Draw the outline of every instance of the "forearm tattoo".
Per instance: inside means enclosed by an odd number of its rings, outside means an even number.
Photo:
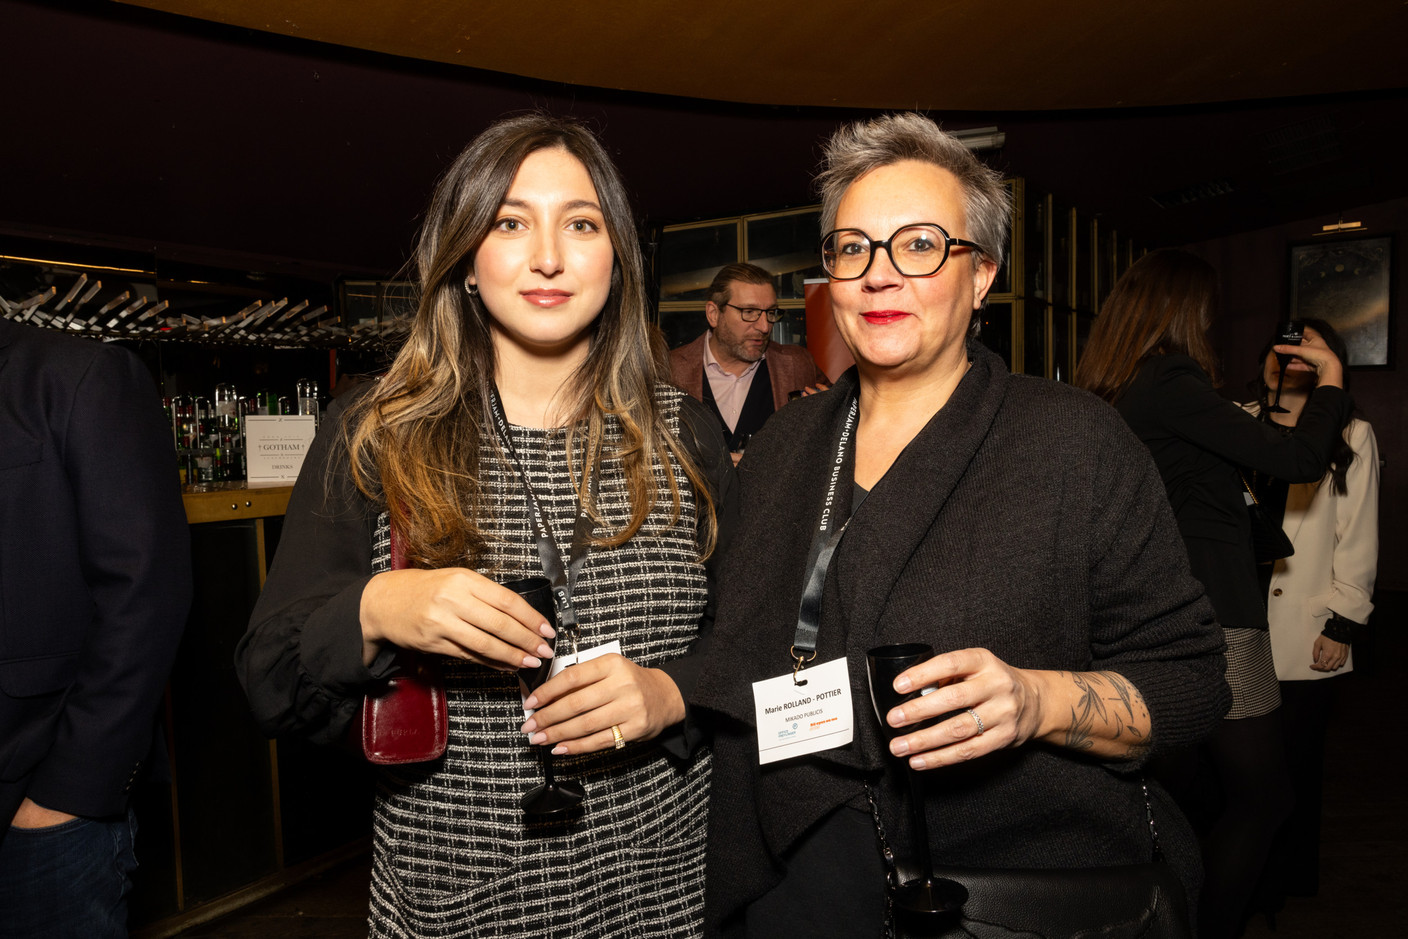
[[[1079,697],[1071,712],[1071,720],[1063,743],[1069,748],[1083,751],[1093,749],[1098,739],[1108,740],[1124,748],[1119,758],[1135,759],[1148,749],[1151,742],[1139,726],[1148,723],[1149,717],[1146,704],[1136,688],[1121,676],[1112,672],[1090,672],[1062,673],[1068,675],[1079,691]]]

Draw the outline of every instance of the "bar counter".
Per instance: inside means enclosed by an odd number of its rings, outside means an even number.
[[[281,517],[285,514],[292,489],[292,484],[249,484],[236,482],[201,484],[183,487],[182,494],[188,523],[193,524],[273,517]]]
[[[191,613],[167,690],[165,708],[171,784],[149,784],[137,799],[139,864],[129,916],[137,939],[169,937],[368,849],[372,793],[372,772],[359,758],[335,748],[319,748],[295,739],[268,740],[253,723],[232,659],[277,546],[292,485],[217,483],[184,487],[183,499],[191,532],[194,590]]]

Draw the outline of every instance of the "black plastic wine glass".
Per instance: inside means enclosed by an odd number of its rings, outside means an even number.
[[[923,916],[926,923],[933,926],[940,917],[956,920],[968,895],[966,888],[952,880],[934,877],[929,845],[927,818],[919,774],[905,765],[911,793],[911,823],[920,877],[903,882],[894,890],[893,899],[897,908]],[[908,643],[877,647],[867,652],[868,683],[874,712],[887,739],[916,730],[915,725],[898,730],[887,723],[886,716],[892,709],[918,696],[919,692],[900,694],[894,690],[893,682],[903,671],[932,657],[935,651],[929,644]]]
[[[1269,404],[1267,410],[1276,413],[1289,413],[1288,409],[1280,406],[1280,402],[1285,371],[1294,356],[1282,353],[1274,353],[1279,366],[1277,384],[1273,401]],[[1303,328],[1300,322],[1295,320],[1291,320],[1282,326],[1277,338],[1277,344],[1288,345],[1299,345],[1303,338]]]
[[[528,792],[522,799],[521,805],[526,814],[537,816],[549,816],[567,812],[580,804],[585,796],[584,788],[572,780],[556,781],[552,767],[553,757],[550,746],[539,747],[545,782]],[[502,584],[521,596],[550,623],[556,623],[555,606],[551,584],[545,576],[534,576]],[[519,669],[518,674],[530,692],[545,682],[551,669],[552,659],[544,659],[538,667]],[[544,641],[555,648],[556,638]]]

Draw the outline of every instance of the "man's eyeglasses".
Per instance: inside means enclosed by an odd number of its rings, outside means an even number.
[[[932,223],[917,223],[900,228],[886,241],[873,241],[867,233],[858,229],[840,229],[828,233],[821,242],[822,266],[831,279],[844,281],[858,279],[866,274],[880,248],[885,249],[898,273],[908,277],[919,277],[933,275],[942,268],[954,246],[983,250],[976,242],[951,237],[942,227]]]
[[[747,323],[754,323],[764,314],[770,324],[776,324],[782,319],[784,312],[778,307],[763,309],[751,307],[740,307],[726,302],[721,305],[735,309],[743,321]]]

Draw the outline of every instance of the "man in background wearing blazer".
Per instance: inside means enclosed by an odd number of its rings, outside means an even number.
[[[179,491],[172,441],[150,376],[140,360],[122,348],[0,319],[0,820],[0,934],[7,936],[126,936],[126,898],[135,864],[130,798],[153,749],[156,715],[192,599],[189,536]]]
[[[747,442],[768,417],[793,397],[827,388],[829,380],[804,347],[771,342],[771,328],[782,316],[770,273],[749,263],[734,263],[721,268],[708,289],[705,311],[710,329],[695,340],[670,352],[673,382],[689,394],[709,406],[719,418],[736,463]]]

